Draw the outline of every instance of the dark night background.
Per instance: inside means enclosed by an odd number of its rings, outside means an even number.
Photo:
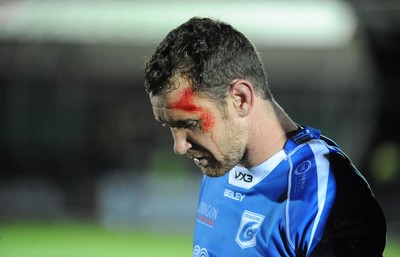
[[[185,180],[187,185],[182,190],[190,189],[186,201],[195,207],[200,173],[190,162],[173,154],[169,131],[161,128],[154,121],[149,102],[143,88],[143,61],[155,48],[156,42],[145,44],[115,44],[104,42],[90,43],[29,39],[2,36],[0,43],[0,222],[34,219],[44,220],[87,219],[99,220],[109,225],[118,222],[110,218],[113,206],[119,210],[112,198],[114,185],[123,195],[132,193],[141,204],[128,209],[135,218],[153,214],[158,202],[156,185],[169,186],[155,181],[157,177],[167,181]],[[259,47],[268,74],[272,90],[278,101],[295,121],[316,127],[335,140],[345,150],[369,181],[387,216],[390,234],[400,235],[400,195],[398,191],[400,184],[400,126],[398,121],[400,112],[400,1],[374,1],[348,0],[359,22],[354,37],[348,44],[334,48],[292,48],[273,46]],[[120,220],[128,220],[131,215],[118,214]],[[8,22],[3,17],[0,21],[0,27]],[[184,207],[172,205],[176,210]],[[142,190],[152,190],[149,194]]]

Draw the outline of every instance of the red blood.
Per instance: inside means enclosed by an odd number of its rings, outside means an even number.
[[[198,107],[194,104],[194,95],[193,91],[189,88],[185,88],[183,92],[181,97],[178,101],[171,104],[170,107],[170,108],[182,110],[190,112],[197,112],[202,111],[202,108]]]
[[[185,88],[180,99],[170,105],[170,108],[186,111],[191,113],[195,113],[196,112],[200,113],[202,125],[205,131],[209,131],[209,129],[213,126],[214,122],[213,116],[212,115],[210,111],[204,110],[204,108],[195,105],[194,102],[194,94],[191,88]]]

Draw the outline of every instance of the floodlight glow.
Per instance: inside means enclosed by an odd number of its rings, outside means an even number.
[[[145,45],[160,41],[170,30],[194,16],[212,17],[228,22],[248,36],[258,47],[336,47],[347,43],[353,38],[357,24],[354,13],[348,4],[340,1],[313,1],[309,0],[271,1],[170,1],[59,1],[44,0],[46,1],[16,1],[0,4],[0,39],[10,40],[72,42],[88,44]]]

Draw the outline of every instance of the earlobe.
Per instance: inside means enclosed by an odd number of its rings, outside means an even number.
[[[248,115],[251,111],[254,103],[254,96],[253,87],[251,83],[249,81],[245,80],[237,79],[232,82],[231,85],[229,92],[233,100],[233,103],[239,115],[243,117]]]

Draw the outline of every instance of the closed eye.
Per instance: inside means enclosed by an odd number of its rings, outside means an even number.
[[[162,123],[163,128],[164,127],[167,126],[171,128],[175,128],[192,129],[198,129],[199,127],[199,121],[195,120],[180,120],[176,121],[168,123]]]
[[[199,122],[195,120],[191,120],[187,122],[181,127],[188,129],[195,129],[199,128]]]

